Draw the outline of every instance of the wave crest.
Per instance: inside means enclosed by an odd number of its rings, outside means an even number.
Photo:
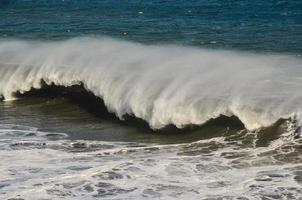
[[[48,85],[69,86],[83,84],[84,88],[103,100],[108,110],[114,113],[121,119],[127,114],[140,118],[148,122],[151,128],[159,129],[171,124],[180,128],[190,124],[199,125],[222,115],[239,117],[247,129],[254,129],[269,126],[281,118],[296,117],[300,123],[302,100],[302,60],[289,55],[261,55],[240,52],[211,50],[176,46],[152,46],[144,45],[105,38],[76,38],[71,40],[52,42],[22,41],[0,41],[0,93],[6,101],[14,99],[16,91],[22,93],[42,87],[41,79]]]

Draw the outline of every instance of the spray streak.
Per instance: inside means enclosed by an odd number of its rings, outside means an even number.
[[[236,116],[244,123],[247,129],[255,129],[270,125],[281,118],[297,117],[299,120],[302,106],[302,61],[294,57],[286,55],[258,55],[227,51],[217,51],[175,46],[148,46],[105,38],[77,38],[71,40],[56,42],[15,41],[0,41],[0,94],[7,100],[13,99],[16,91],[23,93],[33,88],[40,88],[42,79],[48,84],[64,86],[69,86],[82,83],[86,89],[102,99],[110,112],[114,112],[121,119],[126,113],[145,120],[156,130],[169,124],[173,124],[180,128],[186,125],[193,124],[200,125],[212,118],[216,118],[221,115]]]

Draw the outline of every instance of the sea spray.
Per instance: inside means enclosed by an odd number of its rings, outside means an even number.
[[[173,124],[180,128],[190,124],[199,125],[211,119],[222,115],[238,117],[244,124],[247,129],[254,129],[269,126],[281,118],[295,117],[299,121],[302,105],[302,60],[290,55],[264,55],[242,52],[215,50],[168,45],[164,46],[154,45],[145,45],[108,38],[77,38],[64,41],[36,41],[4,40],[0,41],[0,94],[7,100],[13,99],[16,92],[25,93],[33,88],[40,89],[42,81],[49,85],[68,86],[81,84],[96,96],[102,98],[109,111],[114,113],[121,119],[127,114],[140,118],[148,122],[151,128],[157,129]]]

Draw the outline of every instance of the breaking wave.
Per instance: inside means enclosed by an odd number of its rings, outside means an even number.
[[[4,100],[14,100],[17,92],[22,93],[41,88],[44,83],[48,85],[65,86],[83,85],[86,90],[101,98],[108,110],[121,119],[126,115],[132,115],[148,122],[151,128],[159,129],[171,124],[180,128],[189,125],[201,125],[211,119],[221,116],[236,116],[249,130],[270,126],[281,118],[294,118],[300,123],[302,104],[302,60],[290,55],[265,55],[231,51],[213,50],[169,45],[161,46],[144,45],[107,38],[76,38],[71,40],[50,42],[42,41],[20,41],[16,40],[0,41],[0,94]]]

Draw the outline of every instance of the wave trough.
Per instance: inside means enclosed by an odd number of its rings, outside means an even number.
[[[108,38],[76,38],[71,40],[46,42],[40,41],[22,41],[18,40],[0,41],[0,95],[6,100],[14,100],[16,92],[24,93],[33,89],[42,88],[42,81],[49,85],[68,86],[83,84],[85,88],[96,96],[102,98],[108,110],[114,113],[121,119],[127,114],[140,118],[148,122],[151,128],[159,129],[171,124],[180,128],[190,124],[199,125],[209,120],[223,115],[228,116],[236,116],[242,121],[246,128],[250,130],[269,126],[281,118],[295,117],[300,124],[302,104],[302,60],[290,55],[264,55],[231,51],[213,50],[169,45],[163,46],[158,46],[145,45]]]

